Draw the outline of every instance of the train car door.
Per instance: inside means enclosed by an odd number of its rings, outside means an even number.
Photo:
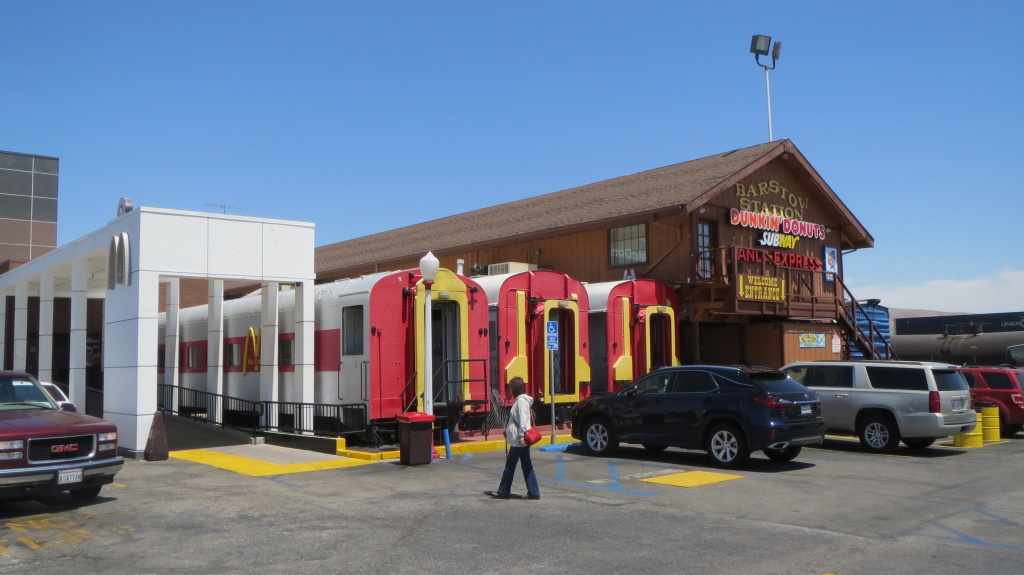
[[[557,322],[559,347],[555,353],[549,355],[551,363],[541,362],[548,365],[547,374],[540,380],[546,382],[544,388],[545,396],[550,393],[552,380],[554,384],[555,396],[575,392],[575,353],[576,349],[575,334],[575,315],[561,308],[553,308],[549,311],[547,321]]]
[[[663,367],[679,365],[676,351],[676,339],[673,327],[675,323],[674,315],[669,308],[651,306],[646,311],[645,347],[647,354],[647,366],[648,372]]]
[[[437,301],[431,305],[432,337],[432,384],[435,396],[434,402],[438,404],[461,401],[462,397],[463,364],[461,354],[461,328],[460,307],[457,302],[447,301]]]

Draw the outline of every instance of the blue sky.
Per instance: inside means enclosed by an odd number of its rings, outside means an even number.
[[[773,137],[791,139],[875,238],[875,248],[846,256],[846,281],[858,299],[879,298],[889,307],[964,312],[1024,311],[1024,275],[1019,207],[1024,190],[1024,55],[1020,40],[1024,3],[1017,1],[844,2],[492,1],[174,1],[38,1],[0,3],[0,50],[4,79],[0,97],[0,150],[60,157],[59,244],[70,242],[110,221],[122,195],[140,205],[315,222],[318,246],[768,141],[764,73],[748,50],[752,34],[766,34],[783,43],[781,57],[771,77]]]

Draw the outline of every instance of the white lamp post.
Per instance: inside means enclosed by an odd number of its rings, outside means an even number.
[[[754,54],[756,63],[765,69],[768,115],[769,141],[773,141],[771,106],[769,74],[769,70],[774,70],[776,61],[780,58],[781,42],[776,41],[771,51],[772,62],[771,66],[759,63],[759,57],[763,55],[766,56],[769,54],[769,47],[771,44],[771,37],[762,35],[753,35],[751,43],[750,52]]]
[[[420,271],[425,289],[424,320],[424,389],[423,412],[433,416],[432,347],[432,313],[431,288],[439,270],[439,260],[429,251],[420,261]]]

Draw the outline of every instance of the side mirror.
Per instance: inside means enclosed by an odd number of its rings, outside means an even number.
[[[63,411],[78,413],[77,407],[74,403],[70,402],[59,402],[60,408]]]

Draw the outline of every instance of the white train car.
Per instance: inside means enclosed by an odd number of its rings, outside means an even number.
[[[295,333],[287,331],[294,325],[294,291],[279,292],[277,401],[261,396],[260,371],[271,363],[260,358],[261,300],[260,296],[224,301],[223,395],[260,405],[261,428],[329,434],[364,433],[371,443],[394,442],[397,432],[396,415],[411,411],[422,411],[424,390],[425,292],[418,269],[370,275],[316,286],[314,296],[314,404],[302,404],[293,361]],[[474,418],[482,418],[489,398],[487,383],[488,331],[486,295],[475,281],[442,268],[431,289],[431,317],[434,412],[442,426],[455,430],[460,424],[472,427]],[[208,392],[207,305],[179,311],[180,347],[177,385],[180,389]],[[256,417],[253,413],[231,414],[226,407],[223,417]],[[184,404],[177,409],[187,414],[192,407]]]

